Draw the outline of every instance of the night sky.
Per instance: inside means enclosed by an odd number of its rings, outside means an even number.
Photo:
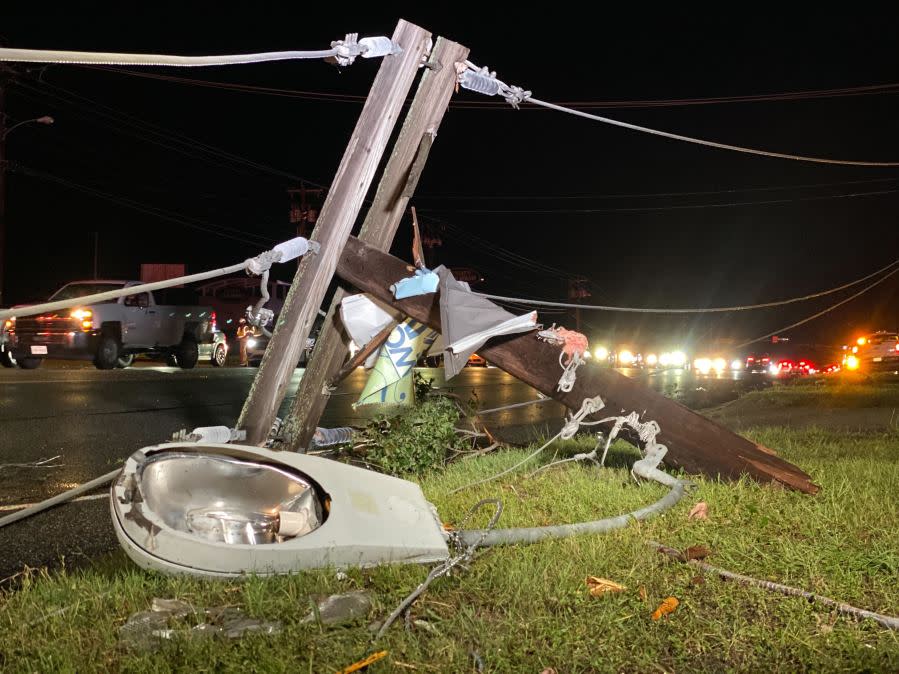
[[[899,257],[899,169],[828,166],[743,155],[657,138],[533,107],[483,106],[489,99],[461,90],[445,118],[412,205],[444,243],[429,261],[477,269],[486,279],[477,290],[566,301],[569,277],[585,276],[596,303],[637,306],[698,307],[753,303],[811,293],[861,277]],[[305,181],[328,185],[341,157],[379,61],[361,59],[345,70],[320,62],[293,62],[199,69],[143,68],[142,73],[195,80],[187,83],[78,66],[21,64],[6,96],[9,124],[49,113],[57,120],[53,126],[26,125],[9,136],[7,304],[41,299],[64,282],[93,274],[93,232],[99,232],[101,278],[136,278],[140,262],[185,262],[191,272],[233,263],[292,235],[286,190]],[[468,5],[455,5],[453,12],[374,10],[226,11],[210,3],[206,12],[85,13],[0,11],[0,36],[13,47],[200,54],[323,48],[348,31],[389,36],[400,16],[471,47],[470,59],[545,100],[590,103],[597,114],[686,135],[782,152],[856,160],[899,161],[899,30],[889,17],[750,17],[737,12],[699,18],[638,12],[596,19],[571,11],[480,14]],[[680,318],[583,312],[583,330],[594,340],[655,344],[755,337],[814,313],[849,295],[852,290],[819,300],[761,312]],[[899,274],[856,301],[790,334],[794,343],[839,343],[861,330],[899,327]],[[638,102],[799,92],[893,84],[881,94],[651,107]],[[393,252],[409,260],[410,219],[399,230]],[[201,85],[196,80],[283,90],[272,94]],[[574,315],[547,313],[541,319],[573,327]]]

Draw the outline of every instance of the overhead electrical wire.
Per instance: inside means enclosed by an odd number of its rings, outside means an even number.
[[[752,344],[786,332],[806,323],[810,322],[828,313],[866,293],[898,272],[899,272],[899,266],[868,286],[848,297],[814,314],[782,328],[742,343],[735,347],[736,350]]]
[[[755,206],[776,205],[804,202],[887,195],[899,193],[899,189],[882,190],[846,193],[833,195],[821,195],[770,200],[717,203],[668,205],[664,206],[646,206],[599,208],[522,209],[442,209],[422,208],[418,210],[423,213],[443,212],[465,214],[524,215],[557,214],[587,214],[664,211],[706,209]]]
[[[164,220],[219,236],[255,246],[274,243],[275,239],[225,226],[211,223],[181,215],[161,208],[145,204],[126,197],[116,195],[60,177],[38,169],[27,167],[11,161],[8,165],[8,171],[33,177],[55,183],[73,190],[85,193],[111,202],[127,208],[145,213]]]
[[[899,167],[899,162],[889,162],[835,159],[777,152],[718,142],[655,129],[589,113],[569,107],[548,102],[533,97],[530,91],[507,85],[486,69],[479,69],[468,61],[469,68],[460,74],[459,81],[462,87],[488,96],[501,95],[508,103],[517,109],[523,102],[630,130],[698,145],[752,155],[814,163],[851,166],[886,167]]]
[[[484,293],[475,293],[489,299],[514,302],[528,306],[542,306],[577,309],[632,313],[673,314],[686,314],[719,313],[755,310],[782,306],[794,303],[807,301],[829,295],[846,289],[868,280],[892,268],[899,264],[899,258],[885,266],[863,277],[830,289],[802,296],[781,300],[749,305],[722,307],[696,308],[656,308],[595,305],[568,303],[503,296]],[[889,276],[899,270],[898,267],[886,275]]]
[[[593,194],[569,195],[537,195],[533,194],[513,195],[457,195],[424,194],[415,196],[416,201],[470,200],[475,201],[489,200],[498,201],[531,201],[584,200],[609,200],[647,198],[662,198],[727,194],[735,194],[749,192],[765,192],[810,189],[826,187],[840,187],[852,185],[875,184],[898,181],[898,178],[881,178],[833,182],[732,188],[720,190],[707,190],[643,193]]]
[[[174,151],[224,167],[217,159],[243,166],[261,172],[323,188],[324,186],[298,175],[255,161],[213,145],[195,139],[185,134],[173,131],[162,126],[96,101],[72,91],[46,81],[37,81],[40,85],[61,93],[55,93],[19,80],[18,85],[34,93],[54,98],[66,104],[89,110],[91,115],[99,115],[122,127],[120,132]]]
[[[669,99],[629,100],[583,100],[561,101],[560,104],[581,109],[596,109],[674,107],[744,103],[777,102],[873,95],[899,94],[899,82],[887,84],[751,95]],[[98,65],[86,65],[87,68],[127,75],[194,86],[227,90],[238,92],[330,102],[352,103],[363,104],[366,97],[361,95],[270,87],[240,83],[216,81],[137,71]],[[473,109],[507,109],[504,103],[489,101],[466,101],[451,101],[450,107]]]
[[[314,60],[333,59],[340,65],[350,65],[356,57],[371,58],[386,56],[396,53],[399,47],[388,38],[381,36],[358,39],[358,33],[347,33],[345,39],[332,42],[330,49],[316,50],[299,50],[205,56],[192,56],[140,53],[120,53],[81,51],[26,49],[0,47],[0,61],[39,63],[125,65],[183,67],[201,67],[238,65],[287,60]]]

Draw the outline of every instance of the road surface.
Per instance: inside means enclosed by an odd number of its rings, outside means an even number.
[[[0,369],[0,516],[14,511],[17,505],[36,502],[108,472],[139,448],[166,441],[176,430],[213,425],[234,425],[257,369],[202,367],[192,370],[146,365],[125,370],[99,371],[88,365],[68,363],[58,366],[47,362],[48,367],[32,371]],[[56,564],[63,555],[67,564],[116,548],[106,499],[101,496],[60,507],[0,530],[0,580],[27,566]],[[441,368],[419,370],[441,388],[453,392],[468,400],[475,396],[480,410],[538,398],[536,391],[495,368],[467,368],[447,385]],[[332,396],[321,426],[360,425],[381,411],[375,405],[352,409],[365,380],[365,372],[357,369]],[[551,401],[490,415],[491,427],[525,429],[534,435],[557,429],[565,412],[561,405]],[[675,386],[694,388],[692,375],[675,372],[647,379],[647,383],[661,390]],[[297,370],[290,386],[286,406],[294,394],[303,370]],[[10,464],[28,464],[57,457],[43,466],[25,467]]]

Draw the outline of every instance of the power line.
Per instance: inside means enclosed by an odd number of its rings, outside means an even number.
[[[501,95],[512,105],[517,108],[521,103],[527,103],[630,130],[704,146],[753,155],[823,164],[880,167],[899,167],[899,162],[883,162],[834,159],[776,152],[717,142],[650,128],[588,113],[583,111],[534,98],[530,92],[518,87],[512,87],[499,80],[485,69],[478,69],[469,62],[469,68],[460,75],[460,86],[487,95]]]
[[[475,293],[490,299],[519,303],[528,306],[542,306],[631,313],[676,314],[720,313],[752,310],[775,307],[814,299],[835,293],[863,282],[899,264],[898,258],[887,265],[863,277],[831,289],[793,298],[751,305],[724,307],[696,308],[650,308],[592,305],[533,300],[525,298],[518,298],[481,293]],[[899,271],[898,268],[890,272],[887,276]]]
[[[899,268],[895,268],[887,274],[873,283],[847,298],[823,310],[794,323],[762,336],[745,342],[734,348],[740,349],[748,345],[765,340],[773,336],[792,329],[816,319],[853,300],[872,289],[898,272]]]
[[[891,182],[899,180],[899,178],[878,178],[872,179],[789,185],[782,185],[751,187],[740,187],[721,190],[676,191],[672,192],[601,194],[563,195],[536,195],[532,194],[516,195],[444,195],[432,194],[416,195],[416,201],[427,200],[435,201],[450,200],[460,200],[531,201],[538,200],[545,201],[568,200],[606,200],[640,198],[659,198],[724,194],[732,194],[748,192],[763,192],[808,189]]]
[[[116,195],[35,169],[11,162],[8,167],[11,172],[15,172],[41,179],[115,203],[121,206],[145,213],[161,219],[219,236],[255,246],[274,243],[275,240],[256,234],[245,232],[221,225],[217,225],[193,218],[187,219],[183,216],[161,208],[152,206],[124,197]],[[222,230],[229,230],[241,234],[232,234]]]
[[[39,84],[57,91],[63,95],[53,93],[20,81],[18,85],[35,93],[52,97],[66,104],[85,109],[88,105],[91,114],[101,116],[122,127],[118,131],[177,152],[224,167],[221,163],[212,160],[212,157],[297,182],[304,181],[311,185],[324,188],[324,186],[298,175],[255,161],[213,145],[195,139],[185,134],[173,131],[162,126],[96,101],[70,90],[43,80],[37,80]]]
[[[584,214],[663,211],[720,208],[773,205],[799,202],[803,202],[872,196],[879,196],[899,193],[899,189],[884,190],[804,197],[757,201],[679,205],[605,208],[576,208],[540,209],[419,209],[423,212],[446,212],[472,214],[521,215],[530,214]]]
[[[300,50],[206,56],[189,56],[143,53],[119,53],[9,48],[0,47],[0,61],[67,64],[91,64],[190,67],[200,67],[238,65],[287,60],[315,60],[332,59],[343,66],[352,64],[356,57],[371,58],[386,56],[395,53],[398,47],[389,38],[381,36],[358,39],[358,33],[349,33],[345,39],[332,42],[330,49],[318,50]]]
[[[886,84],[750,95],[671,99],[559,101],[559,104],[581,109],[600,109],[674,107],[743,103],[795,101],[854,96],[894,94],[899,93],[899,82]],[[83,67],[131,76],[172,82],[187,85],[256,94],[329,102],[364,104],[365,96],[360,95],[270,87],[240,83],[216,81],[145,72],[95,65]],[[450,107],[468,109],[507,109],[504,103],[488,101],[466,101],[451,101]]]

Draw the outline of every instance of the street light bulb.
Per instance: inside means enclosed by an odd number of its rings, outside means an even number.
[[[35,119],[34,121],[41,124],[48,125],[52,125],[56,120],[51,116],[47,115]]]

